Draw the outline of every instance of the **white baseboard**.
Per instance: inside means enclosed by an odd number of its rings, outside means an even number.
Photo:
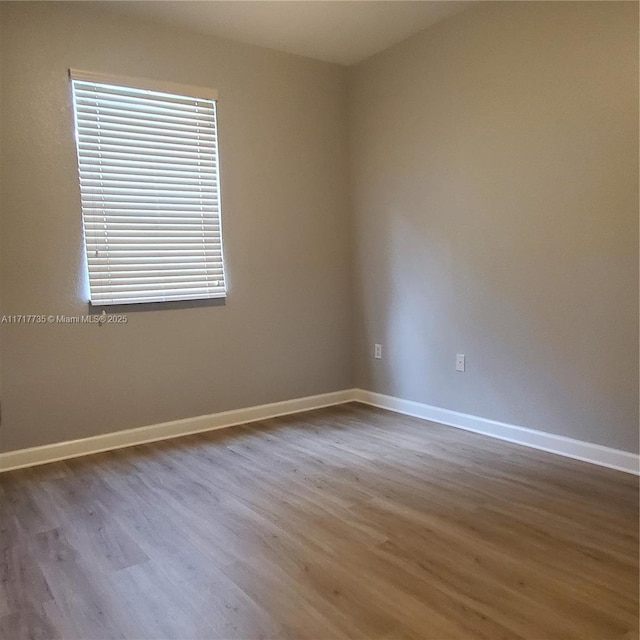
[[[336,392],[295,399],[120,431],[87,438],[14,451],[0,453],[0,472],[18,469],[166,439],[224,428],[246,423],[355,401],[449,426],[459,428],[556,454],[634,474],[640,475],[640,456],[631,453],[532,429],[517,426],[433,406],[359,389],[349,389]]]
[[[351,389],[218,413],[114,432],[82,439],[57,443],[25,449],[0,453],[0,472],[18,469],[151,442],[229,427],[237,425],[349,402],[354,400],[355,390]]]
[[[420,403],[368,391],[356,389],[354,399],[359,402],[407,415],[474,432],[537,449],[633,474],[640,475],[640,455],[541,431],[530,429]]]

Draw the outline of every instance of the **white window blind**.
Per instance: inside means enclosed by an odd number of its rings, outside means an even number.
[[[185,94],[132,86],[132,82],[109,82],[96,75],[71,71],[84,235],[88,269],[91,304],[98,305],[155,302],[225,297],[226,292],[223,261],[218,170],[216,103],[214,99],[190,96],[190,88],[185,87]]]

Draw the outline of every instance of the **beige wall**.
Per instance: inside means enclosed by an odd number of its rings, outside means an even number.
[[[352,195],[355,217],[357,384],[370,390],[631,451],[638,451],[638,3],[505,2],[478,5],[359,65],[351,74]],[[454,372],[455,352],[467,354],[467,373]],[[385,358],[373,360],[373,342],[384,343]]]
[[[2,58],[1,54],[2,48],[2,27],[3,23],[1,9],[0,11],[0,158],[2,153],[2,120],[1,115],[2,93]],[[0,450],[1,452],[2,432],[2,372],[3,368],[2,363],[2,333],[0,330]],[[1,264],[1,258],[2,244],[1,240],[2,236],[2,176],[1,165],[0,168],[0,266]],[[0,316],[2,311],[2,285],[1,268],[0,271]]]
[[[226,305],[156,311],[130,311],[127,326],[1,325],[3,408],[0,449],[9,450],[346,388],[352,385],[350,267],[348,225],[346,72],[342,67],[127,19],[120,20],[78,3],[3,3],[1,139],[2,210],[1,265],[3,314],[84,314],[80,206],[67,69],[71,67],[213,87],[218,90],[224,236],[230,293]]]
[[[632,451],[638,450],[638,17],[635,3],[481,3],[349,71],[336,66],[104,14],[79,3],[0,3],[1,40],[0,167],[0,272],[2,314],[84,314],[80,209],[66,69],[72,67],[209,86],[218,88],[225,242],[230,294],[226,305],[130,312],[127,326],[0,325],[0,352],[3,413],[0,450],[9,450],[354,386]],[[455,352],[467,353],[467,373],[454,373]],[[372,359],[373,342],[384,344],[384,360]],[[347,144],[351,144],[351,190],[348,184]],[[347,117],[347,80],[350,84],[350,121]]]

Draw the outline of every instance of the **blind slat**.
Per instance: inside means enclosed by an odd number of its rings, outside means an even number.
[[[219,227],[219,221],[214,217],[194,217],[190,219],[173,218],[168,216],[157,219],[154,215],[142,216],[116,216],[107,215],[103,216],[88,216],[85,220],[85,227],[92,228],[107,224],[115,229],[121,228],[126,225],[130,225],[132,229],[141,228],[155,228],[160,224],[165,228],[176,228],[196,226]]]
[[[120,166],[116,168],[100,165],[95,168],[80,168],[80,180],[93,181],[114,181],[121,180],[126,181],[137,178],[142,182],[146,181],[149,182],[153,181],[179,184],[185,182],[191,182],[202,178],[193,176],[192,172],[178,169],[166,170],[155,168]],[[210,179],[212,183],[215,180]]]
[[[79,171],[85,171],[134,170],[138,168],[153,171],[164,171],[186,173],[192,173],[195,169],[199,170],[202,167],[209,167],[214,171],[216,167],[213,161],[201,159],[195,162],[188,159],[173,159],[163,162],[162,158],[154,157],[143,159],[138,156],[132,159],[126,154],[119,154],[107,157],[95,151],[85,151],[83,157],[79,158]]]
[[[162,126],[155,126],[147,121],[142,121],[130,124],[119,123],[111,123],[107,120],[103,118],[94,120],[87,119],[86,124],[84,118],[80,118],[78,124],[78,129],[81,133],[85,130],[89,135],[98,125],[101,131],[113,135],[120,134],[124,132],[134,135],[155,135],[163,137],[176,137],[176,133],[188,138],[199,138],[207,140],[216,140],[215,135],[208,131],[197,125],[179,124],[174,124],[171,133],[167,132],[166,127]]]
[[[95,140],[86,140],[85,136],[79,135],[79,143],[88,151],[94,150],[102,156],[107,155],[111,152],[127,155],[134,154],[144,154],[150,156],[156,156],[198,159],[203,156],[209,156],[213,151],[215,144],[205,144],[198,142],[194,144],[188,144],[188,140],[183,144],[160,143],[152,141],[142,141],[129,138],[125,138],[121,141],[112,139],[106,136],[100,137],[96,135]]]
[[[199,292],[194,294],[183,292],[173,295],[163,294],[157,291],[154,295],[148,296],[139,296],[128,298],[121,294],[117,298],[96,294],[92,299],[92,304],[102,306],[129,304],[136,304],[160,302],[185,301],[192,300],[215,299],[222,299],[226,297],[226,290],[222,287],[209,293],[205,294]]]
[[[103,85],[100,90],[100,104],[111,104],[109,103],[136,105],[157,105],[168,109],[177,108],[182,112],[189,111],[214,113],[208,103],[204,101],[187,97],[177,96],[151,94],[145,95],[139,93],[125,94],[121,90],[111,91],[108,85]],[[81,87],[83,86],[76,82],[76,96],[78,104],[96,104],[96,94],[93,86]]]
[[[219,212],[217,208],[205,209],[198,203],[177,205],[158,202],[151,204],[147,203],[105,202],[98,201],[90,205],[86,202],[82,203],[87,211],[87,215],[102,219],[106,216],[134,216],[157,217],[161,220],[165,217],[173,217],[185,220],[190,217],[194,217],[198,219],[203,219],[215,217],[219,219]]]
[[[145,127],[161,127],[161,123],[168,122],[177,127],[196,128],[201,127],[201,121],[203,117],[215,122],[215,117],[213,111],[200,108],[190,108],[185,105],[172,106],[169,104],[149,102],[145,103],[129,104],[122,102],[112,102],[101,100],[94,100],[83,98],[76,102],[76,109],[78,116],[78,123],[96,121],[129,123]]]
[[[163,270],[129,271],[122,270],[113,273],[106,277],[97,277],[96,282],[100,283],[108,281],[113,281],[129,283],[138,282],[151,282],[163,279],[166,275]],[[188,279],[192,278],[194,274],[208,273],[222,275],[222,269],[213,269],[205,271],[198,269],[191,269],[187,270],[180,270],[176,271],[170,270],[166,270],[174,279]]]
[[[95,222],[85,222],[85,229],[90,230],[100,231],[106,228],[116,234],[123,234],[130,230],[134,236],[140,233],[157,234],[163,235],[169,233],[190,235],[198,232],[202,230],[214,230],[219,229],[219,225],[211,222],[205,223],[204,222],[169,224],[165,222],[161,224],[154,222],[147,223],[119,222],[115,219],[108,222],[103,221]]]

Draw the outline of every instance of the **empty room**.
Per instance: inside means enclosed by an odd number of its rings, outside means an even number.
[[[0,1],[0,640],[639,640],[639,3],[630,1],[75,1]]]

